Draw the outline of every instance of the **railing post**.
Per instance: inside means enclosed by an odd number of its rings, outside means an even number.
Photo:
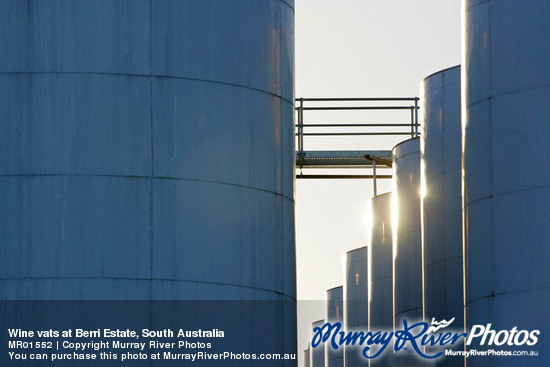
[[[304,152],[303,142],[303,97],[298,100],[300,101],[299,114],[299,141],[299,152],[302,157],[303,157],[303,150]]]
[[[415,136],[415,131],[414,112],[414,108],[412,105],[410,110],[411,114],[411,138],[414,138]]]
[[[415,125],[416,137],[418,137],[419,136],[418,131],[418,97],[415,97],[415,117],[414,122],[415,120]]]
[[[377,196],[377,187],[376,170],[376,162],[373,158],[372,162],[373,176],[373,190],[374,196]]]
[[[302,124],[300,111],[300,107],[296,107],[296,109],[298,113],[297,133],[296,135],[297,143],[297,149],[298,155],[300,154],[301,150],[301,124]]]

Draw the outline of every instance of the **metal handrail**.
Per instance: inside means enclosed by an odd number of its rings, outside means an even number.
[[[298,98],[295,100],[308,101],[329,101],[333,102],[344,101],[414,101],[420,99],[417,97],[372,97],[364,98],[359,98]]]
[[[305,155],[304,150],[304,136],[339,136],[400,135],[409,135],[413,138],[418,136],[419,132],[418,114],[419,104],[419,97],[405,97],[401,98],[389,97],[377,97],[375,98],[296,98],[297,105],[295,108],[298,115],[298,122],[295,126],[297,139],[297,155],[302,157]],[[410,121],[407,123],[362,123],[355,124],[345,123],[340,124],[334,123],[324,124],[314,123],[304,124],[304,112],[309,110],[339,110],[343,111],[356,110],[410,110]],[[406,131],[368,131],[346,132],[305,132],[304,130],[308,128],[323,128],[328,129],[349,128],[351,127],[363,128],[374,127],[386,127],[401,128],[406,127],[411,129]],[[391,105],[353,106],[328,106],[324,105],[308,106],[304,102],[398,102]]]

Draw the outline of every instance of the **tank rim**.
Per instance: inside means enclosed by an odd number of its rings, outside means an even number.
[[[459,65],[452,66],[435,72],[429,75],[422,79],[422,82],[424,82],[428,79],[439,74],[456,68],[460,68],[461,66],[461,64],[457,64]]]
[[[329,289],[328,288],[326,292],[328,293],[328,292],[341,288],[343,289],[343,286],[342,285],[340,286],[333,287]]]
[[[368,246],[364,246],[357,248],[347,251],[346,254],[348,254],[361,250],[368,249]]]
[[[391,192],[393,191],[390,191],[380,194],[377,195],[372,197],[371,200],[374,199],[384,196],[386,196],[393,193]]]
[[[393,154],[395,149],[401,145],[415,140],[420,140],[420,137],[416,137],[414,138],[410,138],[400,142],[395,145],[392,149],[392,154]]]

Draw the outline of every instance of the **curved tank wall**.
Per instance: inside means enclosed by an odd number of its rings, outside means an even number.
[[[331,323],[339,322],[343,325],[343,287],[339,286],[331,289],[326,292],[327,300],[326,307],[327,305],[326,320]],[[343,347],[336,350],[332,348],[328,343],[326,349],[326,367],[343,367]]]
[[[303,366],[306,367],[311,367],[310,358],[310,348],[308,344],[308,349],[304,350],[304,362]]]
[[[293,88],[293,11],[287,2],[153,1],[151,9],[148,2],[98,0],[92,3],[64,1],[54,3],[5,1],[0,12],[8,37],[17,40],[0,61],[2,128],[0,151],[5,158],[0,166],[2,205],[3,248],[9,256],[3,257],[2,272],[3,296],[7,298],[158,298],[257,297],[283,295],[294,299],[293,148],[292,108]],[[195,15],[207,13],[207,20]]]
[[[384,330],[391,330],[393,321],[392,305],[392,242],[391,211],[391,193],[386,193],[371,198],[371,236],[369,246],[369,268],[371,280],[370,285],[369,310],[369,331],[374,332]],[[386,354],[386,353],[370,361],[370,366],[386,366]]]
[[[319,343],[316,347],[311,349],[310,359],[311,363],[311,367],[325,367],[325,353],[326,343]],[[325,324],[325,320],[319,320],[312,323],[312,330],[317,327],[321,328]]]
[[[108,0],[86,1],[59,0],[54,2],[9,0],[0,2],[0,16],[5,42],[0,63],[0,171],[0,222],[4,255],[0,259],[0,297],[4,299],[204,299],[295,300],[293,97],[294,49],[294,20],[293,1],[160,1]],[[280,326],[283,342],[295,348],[295,309],[284,309],[274,322]]]
[[[393,258],[394,290],[394,324],[401,328],[405,318],[409,322],[417,321],[422,319],[422,275],[421,242],[420,197],[420,138],[415,138],[404,141],[393,148],[393,182],[392,209],[393,249],[392,254]]]
[[[540,330],[542,335],[550,330],[550,317],[545,306],[550,304],[550,283],[547,261],[550,256],[550,171],[547,166],[550,152],[550,76],[549,59],[550,3],[543,0],[524,2],[502,1],[470,1],[463,2],[463,117],[463,200],[466,326],[491,323],[494,328],[505,329],[517,326],[518,330]],[[467,366],[515,366],[519,365],[546,366],[550,363],[550,356],[545,354],[535,358],[468,358]],[[520,349],[531,350],[523,345]],[[540,342],[534,349],[540,349]]]
[[[368,329],[368,272],[367,268],[368,262],[368,247],[362,247],[346,252],[346,261],[344,291],[344,322],[346,331],[354,330],[365,331]],[[368,360],[360,355],[362,348],[358,348],[346,346],[344,352],[344,364],[347,366],[364,366],[368,365]]]
[[[422,117],[421,159],[422,227],[422,241],[424,261],[424,317],[428,322],[434,317],[437,321],[455,319],[452,325],[456,329],[463,329],[463,273],[462,268],[461,147],[460,92],[460,65],[430,75],[421,83]]]
[[[433,74],[423,80],[420,87],[422,106],[421,169],[422,247],[424,270],[424,319],[429,323],[434,317],[437,321],[454,319],[452,326],[453,330],[462,331],[464,327],[463,308],[462,220],[461,171],[460,65]],[[463,360],[459,358],[438,358],[437,366],[463,366]]]
[[[420,321],[423,317],[422,292],[422,268],[420,190],[420,138],[414,138],[402,142],[394,147],[392,153],[393,157],[392,230],[393,288],[393,316],[394,328],[400,329],[404,328],[404,319],[409,324]],[[425,362],[418,359],[415,355],[400,351],[399,353],[388,354],[389,365],[425,366]]]

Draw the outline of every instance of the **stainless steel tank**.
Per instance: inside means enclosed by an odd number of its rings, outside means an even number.
[[[368,329],[368,295],[369,291],[368,276],[368,247],[362,247],[346,252],[346,261],[344,291],[344,323],[346,331],[354,330],[366,332]],[[344,360],[345,366],[364,366],[368,365],[368,360],[361,355],[362,347],[346,346],[344,353],[345,355]]]
[[[306,367],[311,367],[310,358],[310,347],[308,344],[308,348],[305,350],[304,351],[304,361],[303,366]]]
[[[316,347],[312,347],[310,356],[311,358],[311,367],[325,367],[325,349],[327,346],[327,344],[322,342],[317,345]],[[312,330],[317,327],[321,328],[325,324],[325,320],[319,320],[312,323]]]
[[[392,224],[393,234],[393,255],[394,323],[400,329],[403,325],[403,319],[407,319],[408,323],[422,320],[422,274],[421,241],[420,198],[420,138],[415,138],[404,141],[393,148],[393,201],[392,215],[394,220]]]
[[[0,3],[2,54],[0,58],[0,183],[0,229],[3,255],[0,259],[0,299],[32,299],[95,300],[104,299],[163,300],[196,299],[271,300],[295,302],[294,179],[293,94],[294,86],[294,13],[292,0],[250,1],[146,1],[120,0],[72,1],[5,0]],[[271,346],[286,345],[288,351],[296,352],[295,305],[273,315],[278,332],[262,334]]]
[[[404,319],[409,325],[423,320],[422,289],[422,269],[420,191],[420,137],[401,142],[393,148],[393,175],[392,216],[393,298],[393,312],[394,328],[400,330],[404,329]],[[389,355],[390,365],[425,366],[425,361],[418,360],[412,351],[402,351]]]
[[[420,84],[422,106],[421,165],[422,246],[424,269],[424,318],[429,324],[433,318],[437,321],[455,319],[450,328],[463,332],[463,282],[462,231],[461,160],[460,65],[433,74],[424,79]],[[443,357],[437,360],[437,366],[463,366],[463,359]],[[456,344],[455,348],[463,346]]]
[[[327,290],[326,294],[327,300],[326,305],[327,309],[326,316],[326,321],[332,323],[339,322],[343,325],[343,287],[341,286]],[[336,349],[327,344],[326,347],[326,367],[343,367],[343,347]]]
[[[544,348],[542,340],[550,331],[550,320],[547,310],[550,299],[550,280],[547,261],[550,256],[550,171],[547,166],[550,148],[550,69],[547,64],[550,59],[550,2],[542,0],[521,2],[507,1],[470,1],[463,1],[463,97],[462,101],[463,153],[463,200],[466,326],[491,323],[493,330],[510,329],[515,326],[519,330],[540,330],[539,343],[533,346],[508,346],[502,349],[538,350],[540,356],[504,358],[493,356],[466,359],[468,366],[546,366],[550,364],[550,355],[540,353]],[[474,341],[470,348],[480,349],[479,344]]]
[[[371,223],[369,249],[370,292],[369,301],[369,331],[375,332],[385,330],[391,330],[393,326],[392,268],[392,256],[391,193],[386,193],[371,198]],[[392,353],[389,349],[384,354],[370,361],[370,366],[386,366],[387,353]]]

